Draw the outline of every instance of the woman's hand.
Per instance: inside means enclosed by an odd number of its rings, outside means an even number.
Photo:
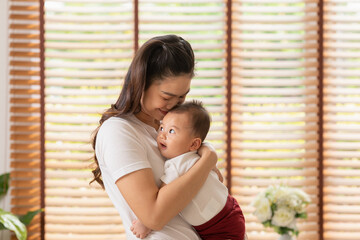
[[[215,165],[213,166],[212,171],[213,171],[217,174],[220,181],[223,182],[223,177],[221,173],[217,167],[216,165],[217,161],[218,160],[216,151],[214,147],[210,144],[206,142],[203,142],[201,147],[199,148],[198,153],[200,156],[204,156],[204,154],[208,154],[212,157],[208,158],[215,161]]]
[[[224,179],[220,171],[217,167],[216,165],[212,170],[213,171],[217,174],[220,182],[223,182],[224,180]]]
[[[216,164],[218,159],[216,151],[214,147],[210,144],[206,142],[203,142],[201,146],[198,151],[198,153],[200,156],[200,157],[205,159],[206,158],[209,163],[210,166],[211,164],[211,168],[216,168]]]

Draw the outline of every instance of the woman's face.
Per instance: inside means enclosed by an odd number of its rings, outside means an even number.
[[[141,110],[139,118],[145,123],[154,122],[158,122],[163,119],[167,112],[175,106],[184,102],[187,94],[190,90],[191,77],[188,75],[183,75],[179,76],[171,77],[163,79],[160,81],[155,81],[144,93],[141,100]]]

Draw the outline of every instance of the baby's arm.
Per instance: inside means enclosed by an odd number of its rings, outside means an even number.
[[[132,227],[131,225],[130,229],[136,237],[142,239],[146,237],[152,230],[148,228],[143,224],[141,222],[139,219],[137,219],[132,222]]]

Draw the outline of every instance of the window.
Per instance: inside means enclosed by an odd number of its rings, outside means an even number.
[[[249,239],[273,239],[277,237],[270,229],[264,229],[251,213],[253,209],[249,204],[256,194],[270,184],[282,183],[301,188],[311,196],[312,202],[308,208],[308,220],[299,222],[300,235],[298,239],[357,239],[359,235],[360,210],[359,199],[360,178],[359,63],[359,4],[342,0],[237,0],[225,2],[221,0],[195,0],[189,1],[141,0],[137,1],[115,0],[9,0],[10,113],[12,185],[12,211],[19,214],[40,208],[43,202],[46,207],[45,219],[36,216],[29,229],[29,239],[39,239],[44,232],[45,239],[126,239],[120,217],[105,193],[96,184],[88,185],[91,175],[90,166],[93,152],[90,144],[91,134],[96,127],[101,113],[116,100],[126,71],[136,49],[146,40],[156,35],[174,33],[182,36],[192,44],[196,59],[196,74],[188,97],[201,99],[212,115],[213,123],[208,138],[218,149],[219,163],[231,192],[238,200],[245,214]]]

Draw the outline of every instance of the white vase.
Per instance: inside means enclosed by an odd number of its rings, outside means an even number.
[[[286,233],[287,234],[283,234],[279,236],[278,240],[293,240],[292,236],[290,234]]]

